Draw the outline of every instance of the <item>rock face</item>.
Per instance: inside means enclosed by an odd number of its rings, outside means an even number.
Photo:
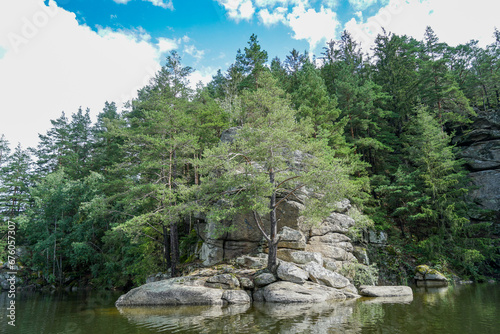
[[[472,199],[486,209],[492,210],[497,216],[492,218],[498,223],[500,220],[500,119],[500,111],[489,111],[487,112],[478,112],[478,115],[471,127],[471,131],[460,137],[458,144],[463,148],[461,155],[466,161],[466,166],[470,171],[470,176],[473,182],[478,188],[472,191]],[[480,220],[491,220],[491,217],[475,217]]]
[[[285,200],[281,204],[277,213],[279,234],[280,240],[278,244],[278,258],[285,261],[300,264],[304,264],[311,261],[317,262],[322,265],[328,261],[329,269],[339,270],[345,265],[357,260],[353,254],[354,248],[351,239],[346,235],[355,222],[346,212],[350,206],[347,200],[337,203],[341,212],[333,212],[318,226],[306,226],[301,223],[300,212],[303,208],[303,204],[293,200]],[[228,226],[233,226],[232,231],[221,235],[216,234],[216,224],[211,222],[205,222],[198,225],[198,231],[204,241],[199,256],[205,266],[210,266],[228,260],[236,258],[243,264],[253,263],[254,269],[266,264],[260,259],[246,255],[262,250],[267,251],[262,235],[255,223],[253,215],[237,215],[232,221],[224,223]],[[269,229],[269,220],[263,216],[264,229]]]

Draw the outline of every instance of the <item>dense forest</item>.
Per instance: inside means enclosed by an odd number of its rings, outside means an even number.
[[[498,275],[500,256],[498,239],[490,231],[495,218],[478,221],[471,219],[479,209],[469,198],[470,182],[453,138],[464,133],[478,111],[490,112],[500,109],[500,31],[494,31],[495,43],[481,48],[476,41],[454,47],[441,42],[429,26],[423,40],[387,33],[378,36],[371,53],[365,53],[347,31],[337,40],[327,43],[322,54],[314,56],[293,49],[285,59],[270,59],[253,34],[242,50],[237,50],[235,61],[225,72],[219,70],[210,83],[192,90],[187,82],[193,68],[183,66],[179,53],[171,52],[162,68],[121,111],[113,102],[107,103],[93,124],[88,111],[80,109],[69,116],[63,113],[45,134],[40,134],[38,147],[25,150],[19,145],[11,151],[7,137],[0,138],[0,167],[1,261],[6,262],[8,221],[16,223],[16,247],[22,246],[21,263],[47,284],[66,284],[72,280],[86,280],[92,286],[118,288],[141,283],[148,274],[169,270],[173,276],[179,275],[183,264],[197,261],[194,252],[200,240],[193,227],[202,212],[222,220],[232,213],[250,208],[255,212],[270,210],[264,204],[288,178],[274,180],[274,172],[284,161],[279,155],[288,151],[301,150],[322,157],[317,167],[325,173],[310,179],[333,189],[328,192],[346,197],[369,218],[364,221],[374,229],[385,231],[405,254],[446,271],[477,280]],[[250,139],[239,154],[233,154],[220,141],[223,131],[238,126]],[[255,171],[265,165],[267,170],[244,185],[235,184],[236,172],[247,166]],[[327,206],[316,206],[318,217]]]

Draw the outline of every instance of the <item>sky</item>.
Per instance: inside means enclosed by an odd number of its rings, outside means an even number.
[[[283,60],[294,49],[320,57],[327,41],[339,38],[343,30],[348,30],[368,53],[376,36],[383,28],[396,34],[412,36],[422,40],[426,26],[431,26],[441,41],[455,46],[476,39],[483,47],[493,42],[494,27],[500,28],[500,0],[214,0],[0,0],[0,137],[3,133],[13,148],[19,143],[24,148],[37,146],[39,133],[44,134],[51,126],[50,120],[59,118],[64,111],[68,118],[80,108],[89,108],[93,121],[102,110],[105,101],[115,101],[119,109],[137,93],[164,64],[166,56],[175,49],[182,58],[182,63],[195,69],[189,81],[193,87],[199,82],[208,83],[219,68],[224,72],[235,60],[237,49],[245,49],[250,36],[255,32],[263,49],[268,52],[269,61],[276,56]]]

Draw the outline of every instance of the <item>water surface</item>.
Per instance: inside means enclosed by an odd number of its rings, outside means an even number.
[[[429,289],[415,287],[413,299],[392,299],[362,298],[354,301],[304,305],[255,304],[251,306],[211,307],[205,306],[185,307],[129,308],[115,308],[114,303],[121,293],[109,292],[90,292],[18,293],[16,300],[16,327],[9,326],[6,310],[9,300],[6,293],[0,293],[0,333],[53,334],[121,333],[125,334],[174,333],[316,333],[465,333],[500,333],[500,286],[495,284],[478,284]]]

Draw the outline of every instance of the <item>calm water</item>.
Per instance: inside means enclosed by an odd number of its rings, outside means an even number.
[[[291,333],[452,333],[500,333],[500,285],[495,284],[457,286],[439,289],[414,289],[414,300],[398,300],[397,302],[378,299],[364,299],[343,303],[331,303],[311,305],[283,305],[261,304],[251,306],[221,307],[134,308],[118,309],[113,306],[115,301],[120,293],[104,292],[76,293],[28,293],[18,294],[16,301],[16,327],[7,326],[6,310],[9,300],[5,292],[0,295],[0,333],[55,334],[122,333],[126,334],[139,333]]]

